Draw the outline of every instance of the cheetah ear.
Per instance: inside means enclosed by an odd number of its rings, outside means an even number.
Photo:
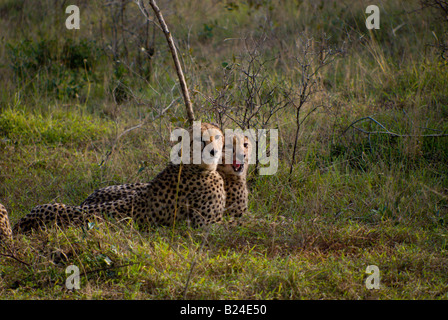
[[[189,130],[181,127],[173,127],[175,128],[171,131],[180,130]]]
[[[220,129],[221,131],[222,129],[221,127],[218,123],[214,122],[210,122],[210,124]]]

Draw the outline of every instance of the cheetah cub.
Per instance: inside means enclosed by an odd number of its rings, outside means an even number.
[[[218,164],[218,171],[224,179],[226,195],[226,206],[224,215],[237,219],[248,212],[248,191],[246,179],[247,175],[249,162],[252,150],[252,146],[249,138],[241,134],[234,134],[232,138],[232,145],[225,145],[224,148],[222,158],[222,164]],[[226,153],[231,151],[232,150],[233,157],[230,164],[225,162]]]
[[[194,143],[199,144],[202,157],[197,165],[193,163],[194,157],[190,151],[190,163],[173,164],[172,162],[149,183],[107,187],[96,191],[79,206],[68,206],[61,204],[55,204],[39,206],[35,208],[26,216],[19,221],[13,229],[13,233],[24,232],[50,224],[65,225],[69,223],[82,223],[95,216],[107,215],[119,219],[130,218],[139,224],[144,226],[155,224],[171,225],[180,220],[189,220],[193,226],[201,226],[221,221],[224,210],[226,197],[223,178],[217,171],[217,166],[222,154],[224,139],[222,132],[218,127],[207,123],[202,123],[199,128],[200,132],[199,138],[194,136],[192,127],[189,131],[190,143],[190,150],[194,150]],[[204,155],[208,152],[208,161],[204,161]],[[194,139],[199,139],[196,143]]]

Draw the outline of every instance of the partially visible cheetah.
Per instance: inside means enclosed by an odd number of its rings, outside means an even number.
[[[7,241],[12,239],[12,234],[8,216],[6,208],[0,203],[0,240]]]
[[[161,224],[170,225],[179,220],[189,220],[193,226],[200,226],[221,221],[226,200],[223,177],[216,171],[218,161],[222,154],[224,140],[222,132],[214,125],[202,123],[200,127],[201,151],[210,152],[209,157],[213,160],[210,164],[203,161],[198,164],[175,164],[171,163],[150,182],[146,184],[138,184],[119,186],[114,186],[97,190],[79,206],[68,206],[61,204],[49,204],[35,207],[28,215],[23,218],[14,226],[13,233],[24,232],[50,224],[65,225],[69,223],[82,223],[87,219],[105,214],[118,218],[131,218],[140,225],[155,224]],[[190,151],[194,142],[193,128],[190,128]],[[193,160],[193,156],[190,152],[190,160]],[[110,193],[105,192],[109,188]]]
[[[246,179],[248,170],[248,166],[252,150],[252,146],[248,137],[241,134],[234,134],[232,138],[232,145],[226,146],[225,144],[222,156],[222,163],[218,165],[218,171],[224,179],[226,195],[226,206],[224,215],[229,216],[234,218],[238,218],[247,213],[248,209],[248,192]],[[233,151],[232,163],[226,163],[225,159],[226,151],[232,149]]]

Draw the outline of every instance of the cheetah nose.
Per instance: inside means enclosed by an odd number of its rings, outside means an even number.
[[[244,163],[245,157],[246,159],[246,154],[244,153],[240,153],[238,151],[235,157],[236,159],[239,163]]]

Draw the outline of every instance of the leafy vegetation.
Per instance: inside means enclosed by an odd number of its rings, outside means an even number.
[[[448,28],[435,7],[421,8],[420,1],[388,1],[381,6],[380,30],[365,29],[365,7],[362,1],[205,1],[158,1],[178,46],[198,120],[218,122],[225,127],[275,128],[279,130],[279,168],[275,175],[263,177],[250,168],[250,216],[243,217],[244,226],[217,225],[200,231],[179,224],[174,228],[153,227],[147,232],[138,232],[131,223],[94,222],[87,228],[60,230],[55,228],[16,239],[13,253],[2,247],[0,258],[0,296],[5,299],[339,299],[448,299],[448,177],[448,66],[440,42]],[[37,204],[56,202],[78,204],[96,188],[114,184],[148,181],[164,167],[169,155],[169,129],[185,125],[185,111],[169,51],[158,28],[147,22],[136,2],[73,1],[81,10],[81,29],[65,30],[66,9],[49,1],[29,2],[8,0],[0,2],[0,87],[0,202],[8,208],[12,225]],[[76,265],[81,271],[81,289],[66,290],[66,267]],[[365,269],[374,264],[380,269],[380,289],[367,290]],[[312,91],[297,113],[301,89],[314,70]],[[310,60],[304,59],[304,44],[309,45]],[[323,59],[333,49],[334,59]]]

